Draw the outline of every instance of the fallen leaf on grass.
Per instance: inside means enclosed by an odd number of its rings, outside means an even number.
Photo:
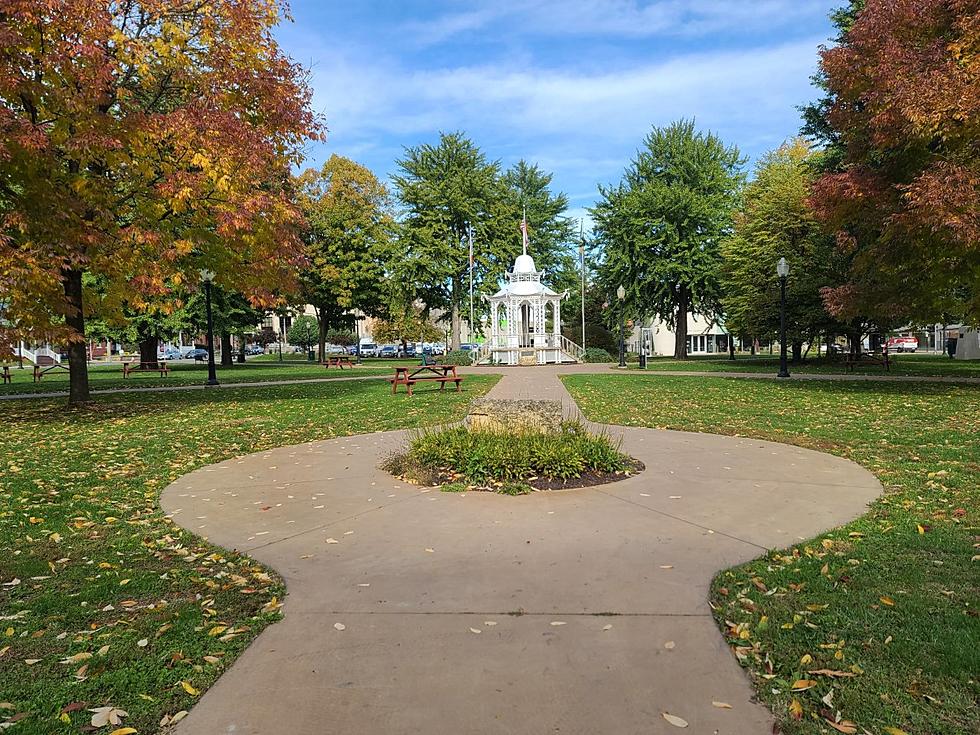
[[[881,596],[879,599],[882,604],[892,607],[896,605],[893,599],[887,596]]]
[[[827,723],[836,730],[847,735],[855,735],[857,732],[857,726],[852,722],[845,720],[839,722],[835,722],[828,719],[824,718]]]
[[[803,713],[803,708],[799,700],[794,698],[791,702],[788,708],[790,714],[794,719],[798,720],[802,719]]]
[[[122,727],[124,728],[119,728],[109,733],[109,735],[133,735],[138,732],[135,728],[129,727]]]
[[[813,687],[817,685],[817,682],[815,680],[805,679],[801,679],[794,682],[792,686],[793,691],[804,691]]]
[[[905,731],[898,728],[892,727],[884,727],[882,731],[888,735],[909,735]]]
[[[262,606],[261,611],[263,613],[271,613],[277,611],[281,608],[281,604],[275,595],[269,601]]]
[[[181,680],[180,683],[185,692],[192,696],[197,696],[199,693],[199,691],[193,687],[190,683],[184,680]]]
[[[95,708],[88,710],[93,713],[91,720],[91,727],[100,728],[110,724],[115,725],[121,724],[121,718],[128,716],[127,712],[112,706]]]
[[[676,727],[681,728],[688,728],[688,722],[682,718],[663,711],[662,716],[667,722]]]
[[[81,652],[60,661],[61,664],[74,664],[92,657],[93,654],[89,652]]]
[[[826,669],[820,669],[816,670],[809,670],[807,674],[825,676],[833,678],[854,677],[858,674],[852,672]]]

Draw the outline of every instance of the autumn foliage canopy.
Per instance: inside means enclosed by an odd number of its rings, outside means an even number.
[[[297,163],[304,140],[321,133],[310,107],[305,72],[283,55],[270,32],[285,12],[275,0],[0,0],[0,284],[2,321],[20,337],[80,342],[87,312],[108,316],[195,282],[202,266],[217,272],[219,284],[245,291],[257,305],[271,302],[273,287],[287,277],[301,251],[296,225],[300,217],[288,189],[290,166]]]
[[[850,282],[824,292],[828,307],[838,315],[870,314],[885,322],[941,320],[949,316],[980,320],[980,2],[976,0],[869,0],[840,45],[822,52],[822,68],[832,100],[828,118],[847,150],[842,169],[817,181],[812,201],[818,216],[836,232],[839,246],[854,256]]]

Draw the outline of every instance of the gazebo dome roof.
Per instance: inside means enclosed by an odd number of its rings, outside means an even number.
[[[526,274],[537,273],[534,262],[532,257],[526,253],[521,254],[523,255],[518,256],[514,264],[513,273],[518,274],[522,273]]]

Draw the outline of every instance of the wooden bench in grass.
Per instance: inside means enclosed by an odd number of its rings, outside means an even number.
[[[136,363],[130,361],[122,363],[123,367],[123,374],[124,378],[128,378],[130,374],[144,372],[157,372],[161,377],[165,377],[169,375],[170,369],[165,361],[159,361],[156,363]]]
[[[388,379],[392,386],[392,394],[396,393],[399,385],[405,385],[409,396],[413,395],[413,385],[422,382],[430,382],[439,383],[439,390],[444,390],[446,383],[454,383],[456,387],[456,392],[460,392],[463,377],[459,376],[454,365],[425,365],[417,368],[405,367],[395,367],[395,376]]]
[[[335,366],[342,370],[345,366],[352,369],[354,366],[351,360],[345,356],[328,356],[327,359],[320,363],[322,365],[326,368],[334,367]]]
[[[849,372],[853,372],[854,368],[864,365],[879,365],[885,368],[886,372],[890,372],[891,361],[887,348],[878,353],[859,353],[856,355],[848,355],[845,360],[845,364]]]

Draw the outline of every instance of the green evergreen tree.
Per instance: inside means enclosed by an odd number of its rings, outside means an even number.
[[[662,128],[654,128],[617,186],[600,188],[601,199],[591,211],[596,224],[596,235],[603,252],[598,281],[610,304],[616,304],[615,292],[620,285],[627,291],[624,306],[628,315],[644,318],[656,315],[675,330],[675,359],[687,359],[687,315],[693,312],[711,317],[720,313],[719,268],[719,244],[729,233],[744,177],[741,168],[744,162],[737,148],[725,145],[715,134],[697,132],[693,121],[682,120]]]

